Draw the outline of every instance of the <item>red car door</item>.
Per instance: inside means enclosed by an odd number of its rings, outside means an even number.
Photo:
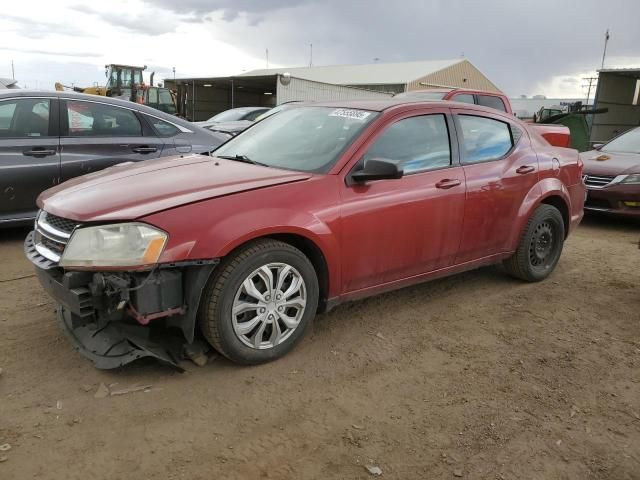
[[[525,197],[538,181],[538,161],[526,132],[514,122],[502,115],[462,109],[453,109],[458,135],[461,162],[463,166],[466,182],[466,195],[463,230],[461,244],[456,259],[456,265],[506,251],[508,240],[513,231],[517,213]]]
[[[356,154],[357,163],[353,163],[346,169],[352,171],[373,158],[382,158],[396,162],[404,171],[404,176],[399,179],[374,181],[363,184],[345,185],[342,191],[341,222],[343,293],[361,290],[429,272],[452,264],[460,242],[465,187],[463,169],[459,166],[455,137],[450,137],[449,132],[453,132],[452,120],[447,109],[439,109],[418,113],[414,112],[396,117],[379,129]]]

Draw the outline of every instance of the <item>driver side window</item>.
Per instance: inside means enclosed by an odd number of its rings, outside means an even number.
[[[412,117],[397,121],[388,127],[364,155],[364,163],[373,158],[389,160],[397,164],[399,169],[404,170],[404,175],[446,167],[451,164],[451,156],[448,131],[445,117],[442,113]]]

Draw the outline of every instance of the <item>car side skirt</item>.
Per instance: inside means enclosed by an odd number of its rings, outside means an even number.
[[[340,296],[327,299],[326,304],[325,313],[339,305],[346,302],[353,301],[402,288],[456,274],[497,263],[511,256],[514,252],[503,252],[471,261],[440,269],[414,276],[346,293]]]

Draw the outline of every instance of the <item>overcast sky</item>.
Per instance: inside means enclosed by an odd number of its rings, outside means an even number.
[[[172,76],[171,69],[176,67],[176,77],[228,75],[266,66],[265,49],[269,50],[269,66],[300,66],[310,64],[310,43],[313,43],[313,65],[382,62],[467,58],[510,96],[542,94],[552,97],[584,97],[583,77],[592,75],[600,65],[605,32],[608,27],[611,33],[605,67],[640,67],[640,0],[405,0],[393,2],[380,0],[117,0],[93,3],[70,0],[26,0],[5,2],[0,20],[3,41],[0,47],[0,77],[11,77],[11,60],[15,66],[15,76],[23,86],[52,89],[55,81],[83,86],[104,82],[104,64],[109,63],[146,64],[160,78]]]

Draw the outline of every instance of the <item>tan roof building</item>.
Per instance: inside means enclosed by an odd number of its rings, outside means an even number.
[[[468,60],[460,59],[419,61],[392,63],[379,63],[355,65],[341,65],[261,69],[243,73],[237,77],[258,77],[288,73],[293,77],[324,83],[395,93],[432,87],[450,87],[467,88],[499,92],[501,90]]]

